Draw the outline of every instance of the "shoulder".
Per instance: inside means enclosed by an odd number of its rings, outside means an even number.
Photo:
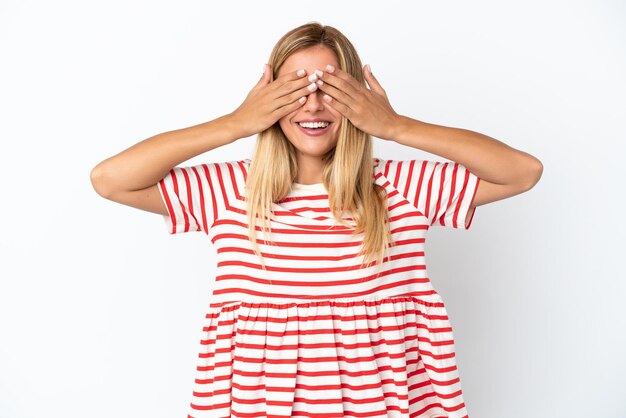
[[[427,161],[415,159],[385,159],[378,157],[373,157],[373,165],[375,170],[380,171],[387,175],[395,174],[399,172],[403,172],[409,169],[411,171],[417,167],[420,167],[429,162]]]
[[[216,162],[208,163],[205,164],[213,170],[215,170],[225,174],[231,173],[231,174],[247,172],[249,168],[251,160],[247,159],[240,160],[232,160]]]
[[[235,160],[211,162],[204,162],[194,166],[182,167],[176,169],[183,169],[189,172],[190,175],[193,174],[207,181],[212,185],[224,188],[229,188],[240,183],[245,182],[245,178],[248,170],[248,160]]]

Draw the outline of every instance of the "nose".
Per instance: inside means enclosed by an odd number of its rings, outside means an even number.
[[[323,92],[318,87],[315,91],[311,93],[307,96],[307,100],[304,106],[307,110],[312,111],[324,111],[324,103],[322,99]]]

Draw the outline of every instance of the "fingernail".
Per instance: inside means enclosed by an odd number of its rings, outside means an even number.
[[[317,75],[318,74],[315,73],[311,74],[308,78],[309,81],[314,82],[317,80]]]
[[[319,86],[322,86],[323,85],[323,81],[321,80],[319,80],[315,83]]]
[[[333,73],[335,69],[335,67],[329,64],[328,64],[326,68],[327,71],[331,73]]]
[[[304,69],[300,69],[299,71],[298,69],[297,75],[300,76],[300,77],[305,75],[305,71]]]
[[[326,95],[323,96],[323,97],[326,101],[330,102],[331,98],[330,96]]]
[[[304,96],[300,98],[299,101],[300,103],[304,103],[305,99],[306,101],[306,96]]]
[[[318,77],[321,78],[323,77],[323,72],[321,70],[317,70],[316,68],[315,73],[315,75],[316,73]]]
[[[313,91],[315,90],[317,86],[316,85],[315,83],[311,83],[308,87],[308,90],[312,92]]]

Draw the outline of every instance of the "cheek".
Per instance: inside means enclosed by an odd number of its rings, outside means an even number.
[[[279,122],[279,125],[283,133],[289,142],[292,142],[293,133],[295,128],[292,125],[288,120],[281,119]]]
[[[290,124],[288,120],[284,117],[279,120],[279,125],[282,129],[284,131],[288,129]]]
[[[280,118],[278,121],[282,128],[283,127],[287,127],[291,125],[292,125],[291,121],[295,116],[296,112],[292,112],[291,114],[288,114]]]

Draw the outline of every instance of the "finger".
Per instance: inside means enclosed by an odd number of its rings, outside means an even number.
[[[323,94],[322,97],[325,102],[330,105],[336,110],[344,116],[349,119],[353,114],[352,109],[344,104],[338,101],[327,94]]]
[[[279,90],[283,93],[286,91],[291,91],[294,89],[289,89],[289,87],[284,87],[290,82],[301,80],[306,80],[306,70],[302,69],[298,69],[285,73],[278,77],[273,81],[272,86],[274,90]]]
[[[326,71],[322,73],[321,79],[322,79],[327,83],[332,85],[354,97],[358,95],[360,90],[362,86],[356,81],[352,75],[342,70],[330,65],[326,67]],[[328,70],[332,70],[332,72]]]
[[[280,106],[284,106],[284,105],[292,102],[304,96],[305,97],[314,92],[318,90],[318,86],[314,83],[309,83],[307,79],[307,84],[299,89],[281,97],[276,99]]]
[[[260,88],[269,83],[271,74],[271,68],[269,64],[264,64],[263,72],[259,80],[255,86],[255,88]]]
[[[369,64],[367,64],[364,68],[364,75],[367,82],[371,89],[376,92],[382,95],[386,96],[386,93],[378,81],[372,73]]]
[[[349,107],[353,103],[355,99],[351,96],[345,93],[344,91],[329,84],[323,80],[318,80],[317,84],[319,89],[323,92],[339,101],[345,105]]]
[[[278,95],[274,99],[282,99],[284,98],[290,102],[306,94],[306,95],[318,89],[314,81],[319,80],[315,74],[312,74],[308,77],[303,77],[297,80],[290,81],[286,83],[278,90]],[[305,92],[305,90],[308,86],[309,90]],[[294,94],[299,94],[295,97]]]
[[[277,120],[303,106],[307,99],[307,96],[302,96],[296,100],[288,103],[276,109],[272,113],[273,117],[277,119]]]

